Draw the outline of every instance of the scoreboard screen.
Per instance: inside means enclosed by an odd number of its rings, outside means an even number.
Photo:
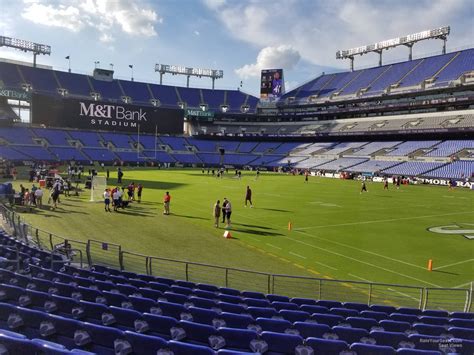
[[[284,84],[283,69],[265,69],[261,71],[261,80],[260,95],[261,99],[275,100],[285,93]]]

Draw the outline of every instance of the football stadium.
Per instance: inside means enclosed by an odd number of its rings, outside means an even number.
[[[363,46],[351,38],[352,48],[339,48],[335,54],[322,46],[318,52],[340,66],[320,72],[304,70],[296,85],[291,82],[293,73],[309,64],[278,62],[256,68],[252,87],[241,82],[233,88],[220,85],[228,69],[205,69],[190,55],[182,60],[187,65],[157,63],[143,69],[149,79],[136,79],[137,64],[125,66],[130,78],[118,77],[113,66],[96,62],[88,72],[71,69],[73,42],[65,39],[49,46],[33,34],[26,38],[1,26],[0,47],[0,354],[220,354],[368,354],[474,354],[474,62],[472,4],[466,4],[471,32],[456,31],[456,23],[407,34],[401,28],[391,40],[377,35],[377,42]],[[49,24],[57,27],[62,15],[75,22],[66,5],[59,5]],[[25,2],[25,19],[53,7]],[[114,52],[118,59],[123,54],[130,62],[141,54]],[[151,12],[132,0],[131,11]],[[100,54],[85,51],[77,43],[90,63]],[[436,51],[426,54],[420,48],[428,41]],[[390,60],[390,52],[403,52],[404,59]],[[455,35],[462,48],[448,45]],[[69,66],[49,65],[59,58]],[[369,65],[358,65],[370,56]]]

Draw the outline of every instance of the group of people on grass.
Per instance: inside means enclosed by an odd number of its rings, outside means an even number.
[[[106,188],[103,194],[104,202],[104,208],[106,212],[112,212],[110,207],[112,204],[113,211],[117,212],[119,208],[125,208],[133,201],[140,203],[141,201],[143,186],[142,184],[136,184],[133,182],[126,186],[120,188],[118,186],[112,189]],[[124,196],[125,192],[126,194],[125,199]],[[136,191],[136,197],[134,196]]]
[[[69,196],[68,190],[64,181],[60,179],[55,179],[49,189],[44,189],[40,186],[32,185],[31,189],[25,188],[21,183],[20,186],[19,196],[21,205],[26,206],[33,207],[43,207],[43,198],[45,194],[45,191],[49,191],[49,197],[47,203],[49,206],[51,203],[51,209],[54,210],[58,207],[58,203],[60,203],[60,194],[64,194],[65,196]]]

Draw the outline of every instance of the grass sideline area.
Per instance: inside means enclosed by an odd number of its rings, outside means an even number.
[[[131,207],[117,213],[104,212],[103,203],[89,203],[90,191],[85,189],[80,197],[61,197],[62,202],[55,212],[45,208],[21,215],[32,225],[59,235],[78,240],[96,239],[120,244],[123,249],[148,255],[193,261],[265,272],[359,281],[368,281],[427,287],[467,287],[474,277],[474,241],[466,238],[461,234],[444,234],[427,231],[432,227],[457,225],[462,229],[474,229],[474,196],[472,191],[460,188],[450,191],[445,187],[422,185],[402,186],[399,191],[391,183],[387,192],[381,183],[367,183],[368,192],[360,194],[360,182],[356,181],[309,177],[309,182],[304,184],[304,177],[265,172],[256,181],[254,172],[244,172],[241,180],[235,179],[232,171],[221,180],[194,169],[164,170],[137,168],[124,168],[124,186],[133,181],[144,185],[142,204],[133,203]],[[224,228],[214,228],[211,213],[214,202],[225,197],[233,203],[231,239],[223,239]],[[165,190],[172,195],[170,216],[162,216],[162,200]],[[244,208],[245,187],[251,185],[255,208]],[[115,187],[116,173],[112,171],[108,186]],[[434,263],[434,270],[429,272],[426,265],[430,258]],[[32,184],[20,180],[14,183],[16,190],[21,182],[28,188]],[[288,230],[288,221],[292,222],[292,231]]]

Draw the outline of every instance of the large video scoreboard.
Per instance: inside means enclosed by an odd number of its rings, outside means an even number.
[[[260,99],[276,100],[285,93],[284,79],[283,74],[283,69],[265,69],[261,71]]]

